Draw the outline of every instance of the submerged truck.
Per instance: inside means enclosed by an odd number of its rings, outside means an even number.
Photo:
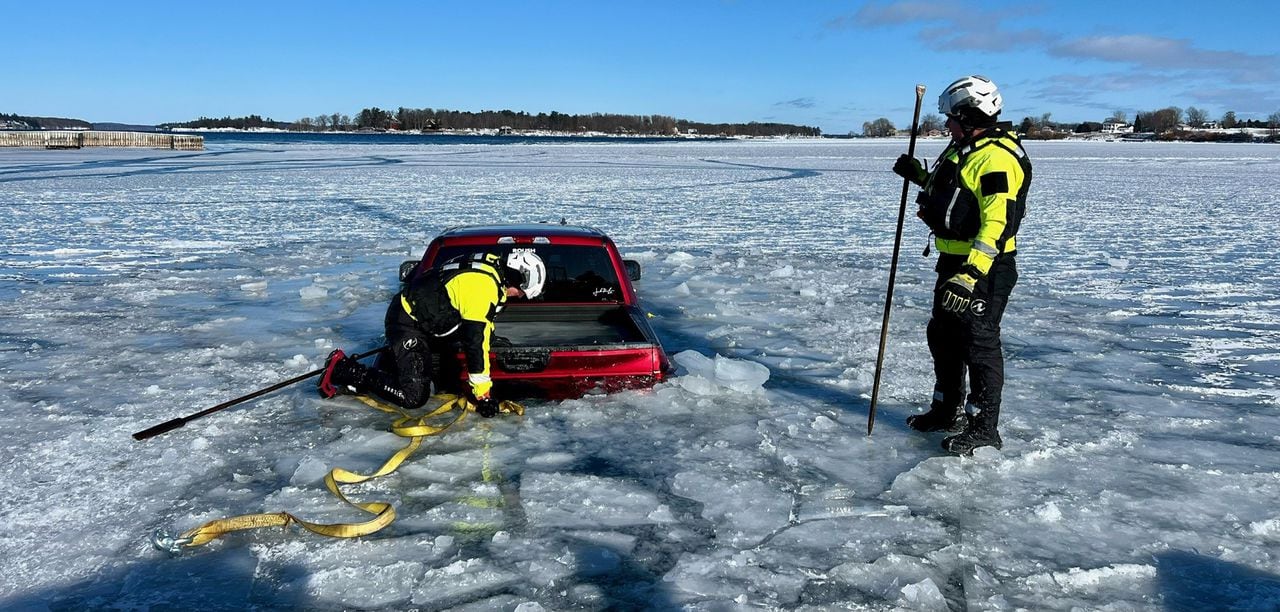
[[[460,256],[481,251],[505,256],[515,249],[530,249],[546,263],[547,275],[542,295],[530,301],[512,300],[496,317],[491,359],[491,372],[497,397],[577,398],[589,393],[649,387],[667,378],[674,370],[637,299],[632,282],[641,278],[641,266],[635,261],[622,259],[613,241],[600,230],[588,227],[537,223],[527,224],[463,226],[448,229],[432,240],[421,259],[403,262],[399,279],[405,284],[427,269]],[[438,368],[436,375],[455,368]]]

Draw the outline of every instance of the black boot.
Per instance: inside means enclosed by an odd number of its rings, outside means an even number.
[[[957,455],[970,456],[977,447],[990,446],[998,449],[1002,448],[1002,440],[998,432],[997,427],[999,408],[980,409],[971,405],[967,408],[970,412],[968,426],[959,434],[944,438],[941,445],[944,450]]]
[[[957,405],[953,407],[948,407],[935,400],[931,405],[929,411],[923,414],[909,416],[906,420],[907,425],[913,429],[923,432],[954,431],[962,431],[968,423],[968,418],[964,411]]]
[[[327,399],[343,393],[359,393],[364,385],[367,374],[367,368],[354,359],[346,356],[342,350],[336,348],[327,358],[324,372],[318,386],[320,395]]]

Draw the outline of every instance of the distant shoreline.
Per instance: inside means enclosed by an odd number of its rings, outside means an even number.
[[[76,149],[83,147],[137,147],[192,150],[202,150],[204,143],[233,142],[239,139],[246,143],[265,144],[309,143],[314,145],[341,144],[427,145],[462,144],[500,145],[508,144],[627,143],[635,144],[697,142],[855,142],[867,144],[903,142],[909,140],[906,134],[878,137],[840,135],[804,136],[789,135],[763,136],[610,134],[601,132],[559,132],[547,130],[430,130],[426,131],[404,130],[306,131],[264,128],[178,128],[159,132],[112,130],[0,130],[0,150],[15,148]],[[1236,139],[1192,138],[1158,138],[1148,134],[1110,134],[1090,133],[1063,135],[1052,138],[1023,138],[1027,142],[1115,143],[1276,144],[1269,130],[1245,129],[1249,132]],[[949,143],[949,136],[930,134],[917,137],[922,143]]]
[[[491,129],[459,130],[361,130],[345,131],[289,130],[273,128],[176,128],[167,131],[172,133],[290,135],[318,137],[386,136],[390,137],[437,136],[465,138],[537,138],[696,141],[758,140],[771,141],[823,141],[842,140],[871,142],[907,139],[908,135],[903,133],[892,136],[874,137],[843,135],[826,135],[816,136],[784,135],[772,136],[688,134],[670,135],[644,134],[622,134],[599,132],[563,132],[547,130],[516,130],[506,131]],[[1128,134],[1099,133],[1095,132],[1064,135],[1059,135],[1052,138],[1022,138],[1027,142],[1174,142],[1199,143],[1274,144],[1268,141],[1269,130],[1260,128],[1239,128],[1234,131],[1216,130],[1219,137],[1234,134],[1246,135],[1250,140],[1183,138],[1162,139],[1151,133]],[[949,136],[922,135],[917,138],[924,141],[949,141]],[[1201,132],[1190,132],[1193,136]]]
[[[756,139],[769,140],[822,138],[806,136],[764,136],[704,134],[625,134],[586,131],[580,132],[569,132],[545,130],[511,130],[485,129],[451,130],[353,130],[349,131],[289,130],[273,128],[172,128],[167,132],[204,134],[213,133],[242,134],[292,134],[322,137],[333,136],[431,136],[515,138],[527,137],[548,138],[605,138],[628,139],[697,140],[729,140]]]

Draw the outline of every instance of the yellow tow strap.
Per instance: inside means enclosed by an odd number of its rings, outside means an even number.
[[[432,398],[444,401],[441,406],[423,415],[413,416],[400,407],[383,403],[365,396],[356,396],[359,400],[373,408],[399,416],[390,426],[393,433],[410,439],[409,443],[393,455],[374,474],[362,475],[335,466],[325,477],[325,485],[331,493],[347,504],[375,516],[366,522],[325,524],[309,522],[287,512],[248,514],[215,520],[185,532],[176,539],[166,541],[165,546],[153,540],[154,544],[167,550],[200,546],[231,532],[268,527],[285,527],[292,522],[316,534],[332,537],[347,538],[357,537],[377,532],[394,521],[396,514],[391,504],[386,502],[352,502],[340,490],[339,485],[357,484],[392,473],[420,446],[425,437],[439,434],[461,421],[467,413],[475,411],[475,405],[465,396],[441,394]],[[515,401],[500,401],[500,412],[524,415],[524,407]],[[432,424],[427,421],[456,410],[456,416],[440,425]]]

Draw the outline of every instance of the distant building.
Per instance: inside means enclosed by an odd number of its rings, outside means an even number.
[[[1134,126],[1130,124],[1112,119],[1109,119],[1103,122],[1102,129],[1102,133],[1123,134],[1134,132]]]
[[[1201,129],[1217,129],[1221,128],[1220,122],[1213,120],[1207,120],[1201,125]]]

